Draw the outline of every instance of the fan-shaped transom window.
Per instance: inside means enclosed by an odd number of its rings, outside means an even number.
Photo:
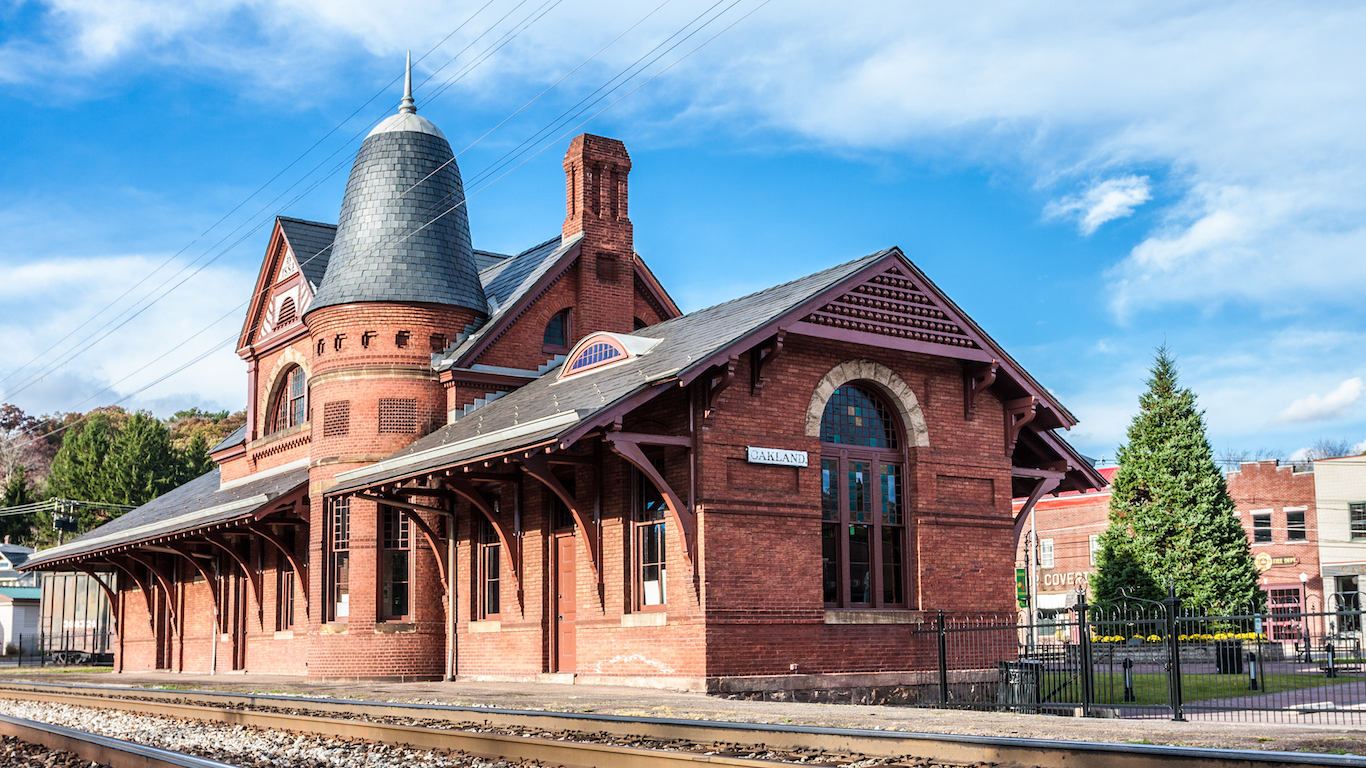
[[[281,378],[281,384],[275,396],[269,431],[273,433],[303,423],[306,419],[306,392],[304,370],[298,366],[293,366]]]
[[[837,390],[827,403],[822,420],[821,438],[823,442],[897,450],[898,442],[892,412],[876,397],[866,390],[854,385],[845,385]]]
[[[610,361],[624,356],[625,352],[619,347],[608,342],[604,341],[592,344],[583,350],[569,365],[569,370],[573,372],[603,364]]]
[[[849,383],[836,391],[827,403],[821,425],[822,449],[822,546],[824,602],[828,608],[905,608],[908,604],[907,494],[903,485],[904,456],[899,448],[899,438],[892,412],[873,391]]]

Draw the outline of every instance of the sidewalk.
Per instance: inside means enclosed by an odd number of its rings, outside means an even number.
[[[625,715],[915,731],[937,733],[1116,742],[1139,742],[1193,746],[1366,754],[1366,724],[1338,725],[1328,723],[1215,721],[1203,714],[1194,721],[1091,719],[1005,713],[891,707],[726,700],[692,693],[626,687],[494,682],[363,683],[316,680],[292,676],[226,674],[217,676],[165,673],[99,673],[68,668],[63,670],[0,670],[0,679],[32,682],[173,688],[246,693],[292,694],[373,700]],[[1241,716],[1258,718],[1261,712]]]

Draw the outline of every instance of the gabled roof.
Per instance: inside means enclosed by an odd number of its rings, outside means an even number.
[[[491,334],[501,334],[535,298],[532,294],[547,278],[555,267],[565,265],[582,236],[564,242],[560,237],[553,238],[512,257],[491,265],[479,272],[489,302],[498,306],[480,327],[458,339],[450,349],[433,360],[434,369],[441,370],[456,366],[482,341]]]
[[[636,331],[633,336],[662,340],[652,350],[600,374],[586,373],[560,380],[547,374],[421,439],[379,464],[338,475],[339,485],[327,492],[332,495],[404,477],[429,469],[563,437],[609,407],[655,385],[670,382],[707,357],[893,252],[883,251],[801,279]],[[526,428],[532,430],[515,438],[497,440],[498,436]]]
[[[265,505],[306,485],[308,478],[307,467],[267,474],[263,477],[222,488],[220,481],[220,469],[215,469],[67,543],[36,552],[22,568],[28,570],[47,563],[203,527],[249,517]]]
[[[943,297],[895,247],[769,289],[638,330],[630,335],[661,341],[647,352],[595,375],[592,371],[570,377],[544,376],[431,433],[378,464],[337,475],[339,484],[326,493],[334,495],[413,476],[422,472],[551,442],[565,447],[583,435],[674,385],[685,385],[737,350],[750,348],[772,335],[779,326],[802,320],[855,286],[891,268],[912,276],[935,301]],[[944,300],[940,303],[959,313],[951,319],[960,328],[970,330],[976,354],[1018,366],[955,307]],[[1079,483],[1104,483],[1090,466],[1061,439],[1049,441],[1061,454]],[[1061,406],[1041,389],[1036,397],[1061,410]]]
[[[336,230],[336,225],[284,217],[278,217],[281,230],[307,281],[311,290],[315,293],[323,278],[329,262]]]
[[[513,258],[513,256],[508,254],[502,254],[476,249],[472,251],[477,270],[481,272],[486,269],[507,259]],[[487,291],[487,281],[484,281],[486,289]]]

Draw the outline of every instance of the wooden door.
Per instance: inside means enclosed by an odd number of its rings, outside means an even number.
[[[564,536],[556,538],[556,672],[573,672],[576,668],[575,645],[576,591],[576,541],[574,536]]]

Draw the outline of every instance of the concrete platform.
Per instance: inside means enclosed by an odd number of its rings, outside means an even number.
[[[398,683],[313,680],[292,676],[225,674],[215,676],[167,673],[115,673],[71,668],[57,670],[24,668],[0,670],[0,679],[38,682],[150,687],[172,689],[284,694],[439,704],[472,705],[552,711],[865,728],[956,734],[1042,738],[1357,754],[1366,756],[1366,724],[1341,725],[1328,722],[1268,722],[1258,713],[1240,714],[1247,722],[1202,720],[1179,723],[1168,720],[1087,719],[1056,716],[879,706],[728,700],[697,693],[612,686],[569,685],[549,682],[504,683],[481,681]],[[1366,719],[1366,712],[1352,715]]]

